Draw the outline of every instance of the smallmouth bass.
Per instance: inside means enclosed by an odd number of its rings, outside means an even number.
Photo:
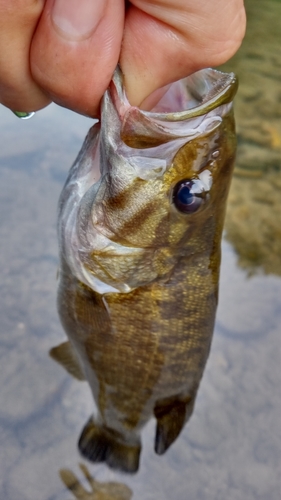
[[[217,308],[221,237],[227,196],[231,179],[236,147],[232,101],[237,88],[236,76],[209,69],[200,71],[180,82],[174,83],[152,112],[146,112],[130,105],[124,91],[121,71],[117,69],[102,102],[100,122],[92,127],[70,172],[59,201],[58,229],[60,252],[58,307],[61,322],[70,340],[51,350],[51,356],[77,378],[89,382],[97,408],[98,416],[89,420],[81,434],[79,448],[82,455],[94,462],[105,461],[111,467],[130,472],[138,470],[141,446],[140,433],[146,422],[154,415],[157,421],[155,448],[156,454],[163,454],[174,441],[192,413],[197,392],[209,352]]]

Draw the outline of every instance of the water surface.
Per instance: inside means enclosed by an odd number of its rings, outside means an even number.
[[[4,108],[0,107],[0,209],[1,272],[0,331],[1,388],[0,427],[0,498],[7,500],[70,500],[78,497],[87,500],[166,500],[265,500],[279,500],[281,487],[281,370],[281,124],[281,2],[272,0],[248,0],[248,34],[240,51],[225,68],[236,72],[240,80],[240,89],[236,102],[236,111],[239,148],[236,168],[230,195],[226,221],[221,274],[220,301],[211,353],[199,392],[194,414],[177,441],[163,457],[156,456],[153,451],[155,425],[152,420],[143,432],[143,449],[139,474],[132,476],[115,473],[103,465],[87,464],[90,474],[97,480],[88,496],[76,486],[71,493],[63,483],[73,484],[75,474],[90,492],[78,464],[82,461],[77,451],[76,442],[81,430],[94,408],[88,385],[74,381],[48,357],[48,350],[65,339],[56,311],[56,278],[58,255],[55,226],[57,200],[68,170],[92,121],[52,105],[29,121],[20,121]]]

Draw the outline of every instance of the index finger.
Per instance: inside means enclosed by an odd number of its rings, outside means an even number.
[[[125,78],[126,91],[131,104],[145,106],[144,99],[155,90],[205,67],[216,66],[225,62],[238,50],[245,32],[245,13],[243,0],[179,0],[131,0],[131,5],[127,12],[121,55],[121,65]]]

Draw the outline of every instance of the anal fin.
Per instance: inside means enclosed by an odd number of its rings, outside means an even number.
[[[69,341],[67,341],[51,349],[49,352],[50,357],[58,363],[65,368],[65,370],[75,378],[82,381],[86,379],[80,365],[76,354],[72,346]]]
[[[155,441],[155,452],[160,455],[165,453],[165,452],[176,439],[187,421],[191,415],[194,407],[195,397],[191,397],[183,401],[176,399],[167,402],[158,403],[154,409],[154,413],[157,420],[157,425]]]

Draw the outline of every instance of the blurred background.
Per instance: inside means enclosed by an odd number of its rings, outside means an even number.
[[[153,449],[155,424],[152,420],[143,431],[143,449],[139,474],[132,476],[115,473],[103,465],[88,464],[88,470],[79,468],[80,459],[76,445],[80,431],[93,410],[92,398],[87,384],[74,381],[48,357],[48,350],[65,339],[56,311],[56,275],[58,264],[58,253],[56,237],[56,211],[57,201],[68,171],[79,150],[92,121],[52,104],[29,121],[18,120],[8,109],[0,106],[0,262],[0,378],[0,440],[0,497],[6,500],[124,500],[132,498],[139,500],[279,500],[281,488],[281,370],[281,49],[281,0],[246,0],[248,19],[247,35],[239,52],[223,69],[237,73],[241,84],[235,103],[238,139],[238,155],[229,200],[226,219],[221,272],[220,301],[211,353],[199,392],[194,415],[176,442],[164,456],[155,456]],[[88,472],[94,478],[91,485],[84,479]]]

